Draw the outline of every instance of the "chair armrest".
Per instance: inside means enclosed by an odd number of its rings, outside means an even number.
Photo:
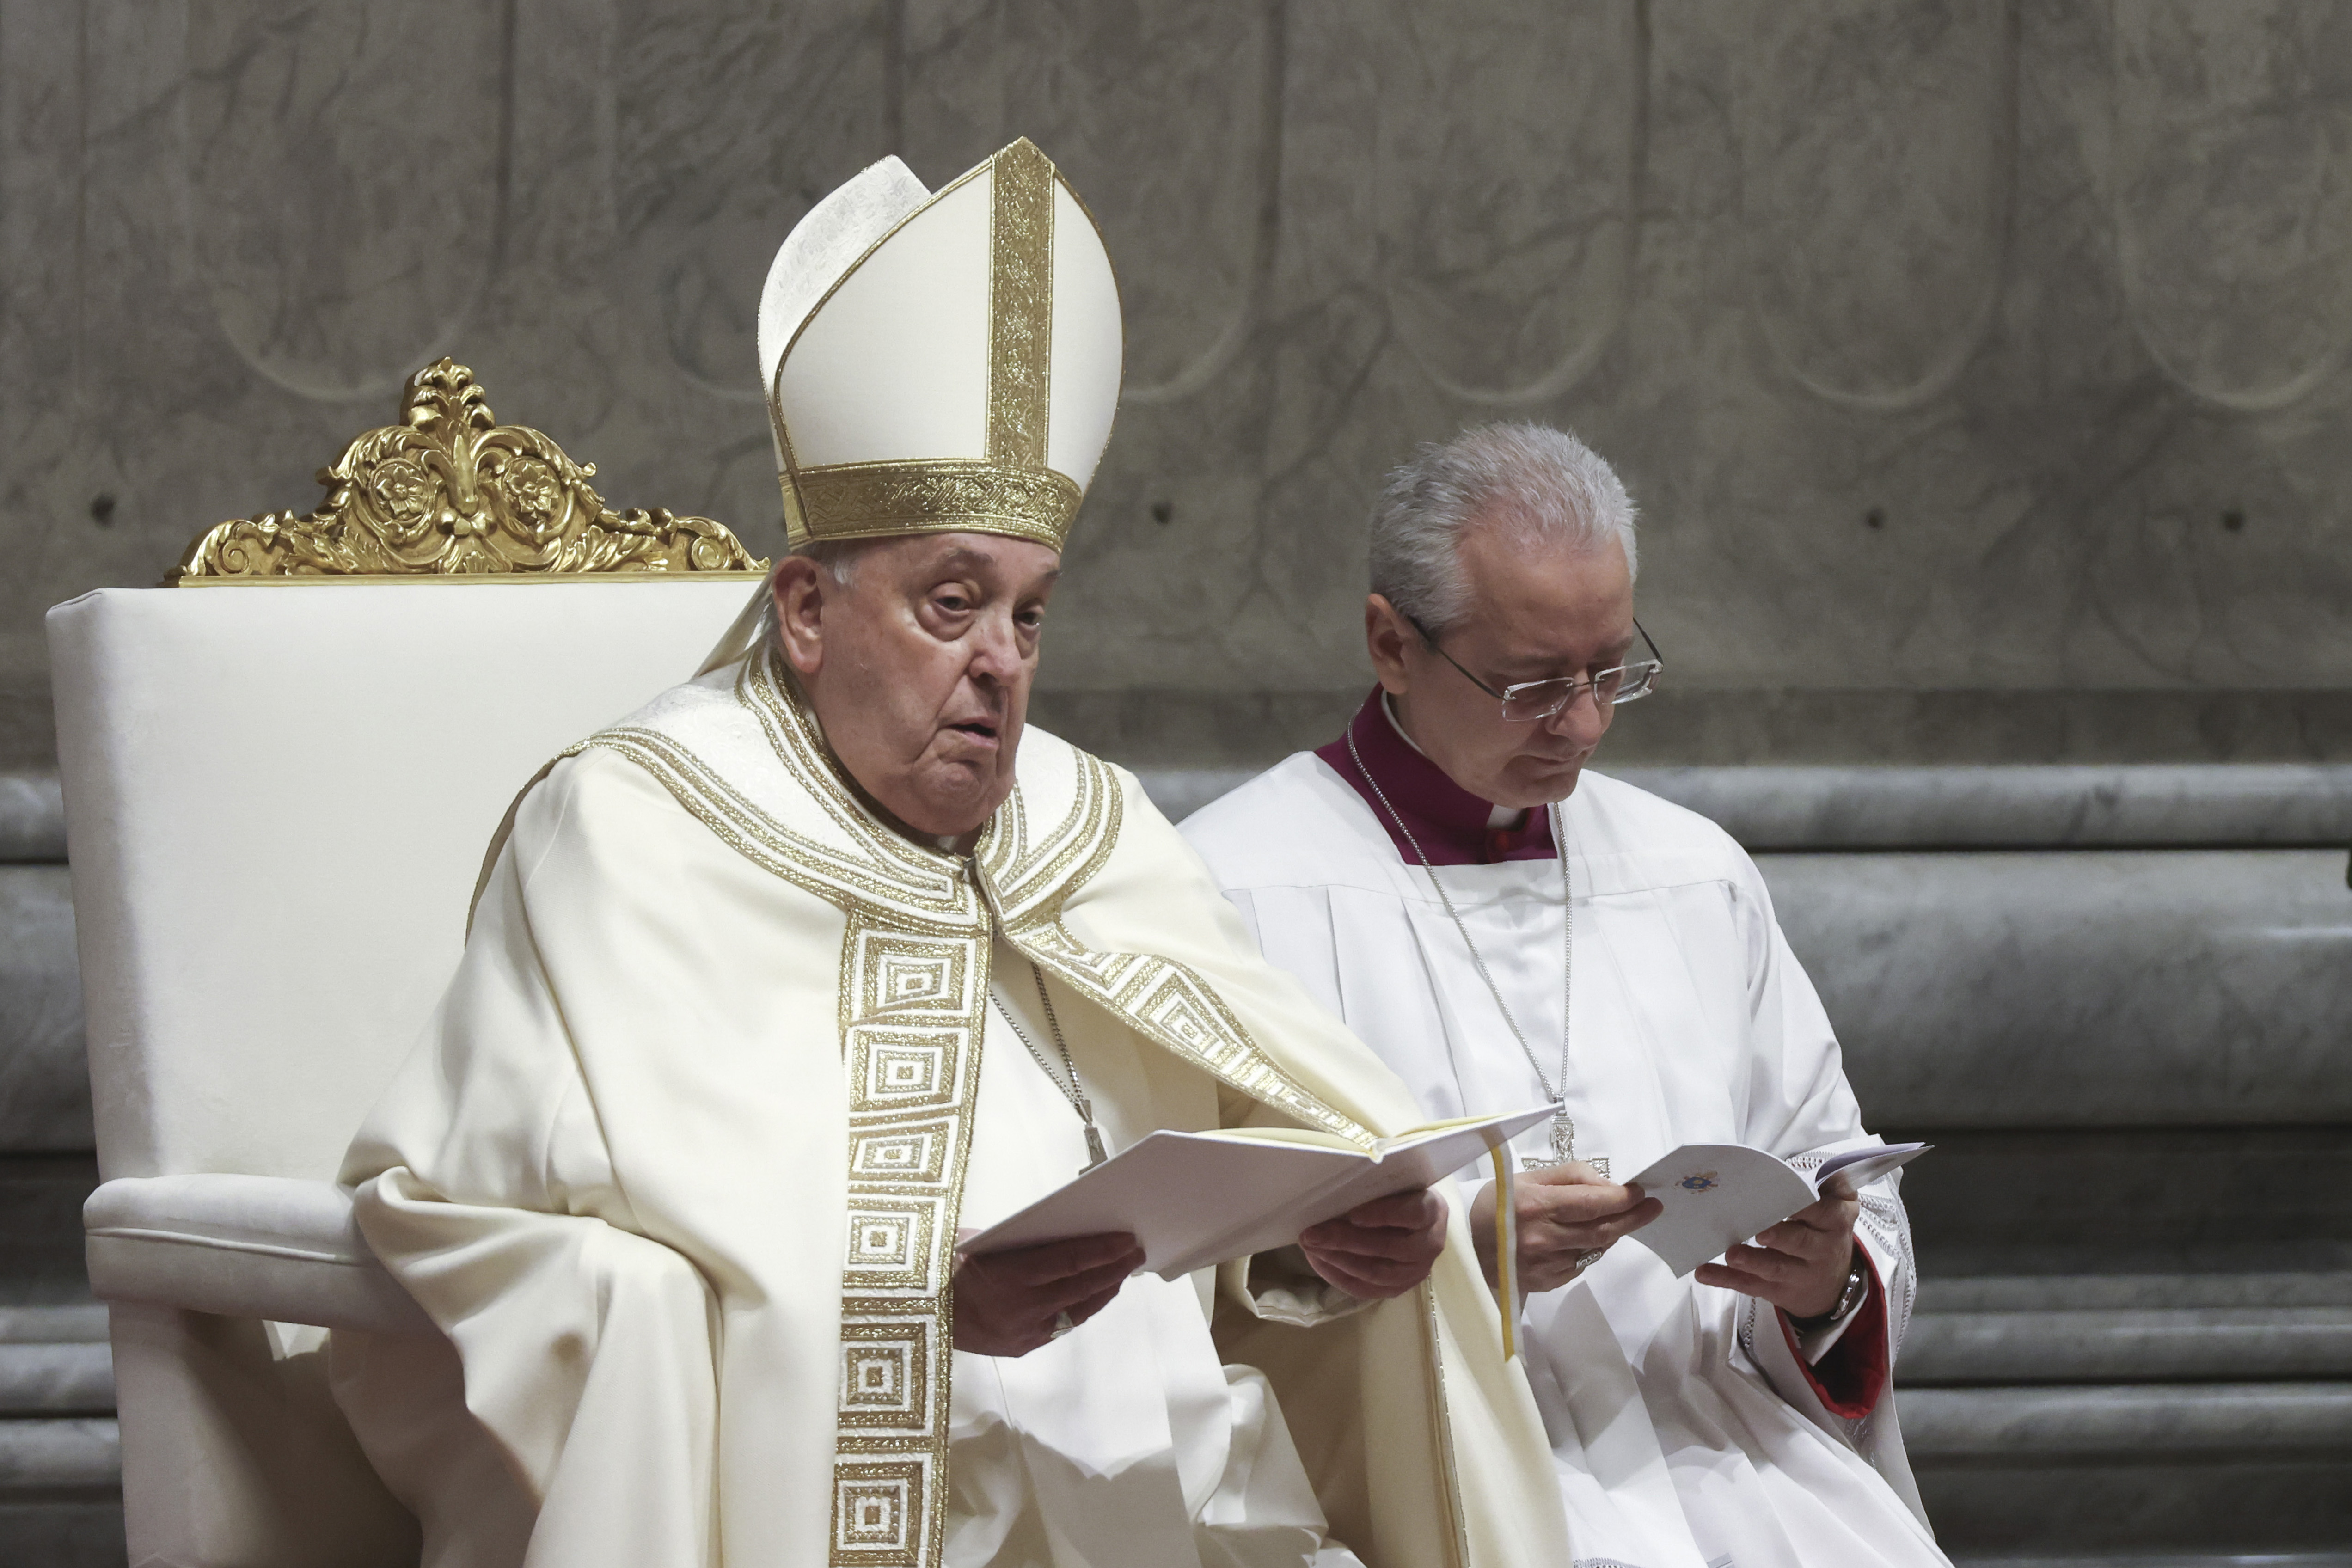
[[[144,1302],[234,1317],[408,1334],[436,1333],[430,1320],[373,1256],[357,1227],[350,1192],[330,1183],[229,1174],[192,1174],[113,1180],[101,1184],[85,1204],[86,1256],[92,1289],[102,1300]]]

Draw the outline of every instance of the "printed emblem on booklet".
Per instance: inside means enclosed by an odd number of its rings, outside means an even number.
[[[1820,1186],[1842,1172],[1857,1189],[1908,1163],[1931,1146],[1916,1143],[1863,1146],[1827,1156],[1810,1175],[1767,1152],[1737,1145],[1686,1145],[1660,1159],[1629,1180],[1664,1205],[1663,1215],[1627,1238],[1651,1249],[1680,1278],[1818,1200]]]

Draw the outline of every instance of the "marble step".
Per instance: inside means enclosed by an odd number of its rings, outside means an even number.
[[[0,1417],[65,1415],[110,1415],[115,1410],[115,1387],[109,1344],[98,1342],[0,1343]]]
[[[1904,1386],[2231,1379],[2352,1377],[2352,1307],[1937,1313],[1915,1318],[1902,1350],[1897,1376]]]
[[[0,770],[0,862],[63,862],[66,858],[66,836],[60,779],[55,770]]]
[[[93,1147],[94,1134],[84,1048],[84,1023],[68,869],[62,865],[0,863],[0,1152],[67,1151]]]
[[[1913,1319],[1896,1373],[1904,1387],[2021,1383],[2165,1383],[2194,1377],[2352,1377],[2352,1307],[2221,1307],[2184,1311],[1946,1311]]]
[[[1897,1394],[1904,1436],[1927,1510],[1943,1544],[1957,1557],[2069,1558],[2098,1563],[2139,1563],[2134,1552],[2196,1563],[2261,1563],[2274,1555],[2352,1545],[2352,1382],[1906,1389]]]
[[[35,1495],[100,1493],[120,1489],[121,1471],[117,1422],[110,1417],[82,1416],[0,1420],[0,1499]]]
[[[10,1568],[128,1568],[123,1509],[120,1501],[100,1499],[64,1499],[36,1501],[9,1501],[0,1498],[0,1563]]]
[[[1903,1387],[2065,1383],[2165,1383],[2200,1379],[2228,1380],[2352,1378],[2352,1272],[2027,1277],[1924,1280],[1897,1367]]]
[[[2137,1552],[2054,1556],[1952,1554],[1956,1568],[2352,1568],[2352,1551],[2331,1551],[2235,1553]]]
[[[0,1418],[110,1416],[115,1413],[115,1395],[106,1308],[96,1302],[0,1306]]]
[[[2352,1463],[2352,1381],[2284,1381],[2273,1383],[2156,1384],[1968,1388],[1905,1388],[1898,1396],[1905,1443],[1915,1463],[1927,1466],[1970,1461],[2092,1463],[2200,1459],[2239,1461],[2274,1457]]]
[[[1920,1314],[2196,1309],[2352,1307],[2352,1270],[2210,1272],[1931,1276],[1921,1279],[1913,1312]]]

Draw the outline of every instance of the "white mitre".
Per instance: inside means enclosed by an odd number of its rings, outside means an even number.
[[[776,445],[787,534],[794,550],[812,542],[962,531],[1013,535],[1060,549],[1109,435],[1120,379],[1124,334],[1108,252],[1090,215],[1044,153],[1023,138],[933,195],[894,156],[870,166],[814,206],[780,247],[762,292],[758,344]]]

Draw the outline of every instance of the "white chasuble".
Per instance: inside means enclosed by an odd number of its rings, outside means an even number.
[[[435,1442],[417,1408],[431,1383],[390,1340],[352,1342],[337,1389],[370,1456],[425,1522],[430,1568],[514,1562],[482,1542],[528,1539],[526,1563],[1040,1568],[1148,1564],[1402,1568],[1550,1568],[1566,1558],[1538,1410],[1478,1274],[1461,1217],[1430,1281],[1393,1301],[1361,1304],[1261,1258],[1172,1283],[1139,1277],[1099,1317],[1029,1357],[992,1361],[951,1349],[955,1237],[1068,1179],[1085,1161],[1080,1122],[1004,1022],[1007,1008],[1053,1054],[1034,1005],[1036,967],[1114,1149],[1161,1126],[1303,1124],[1368,1141],[1420,1119],[1396,1079],[1252,945],[1200,862],[1126,775],[1034,729],[1022,740],[1016,788],[968,858],[928,850],[885,828],[845,783],[790,685],[759,655],[676,689],[556,763],[521,798],[487,870],[463,961],[433,1024],[356,1140],[345,1167],[365,1237],[456,1346],[468,1418]],[[496,1521],[471,1456],[493,1450],[512,1479]]]
[[[1176,1281],[1139,1274],[1105,1310],[1067,1335],[1020,1358],[955,1354],[950,1456],[948,1568],[1351,1568],[1358,1559],[1324,1540],[1327,1526],[1269,1387],[1253,1368],[1223,1365],[1210,1331],[1212,1274]],[[1005,1019],[1008,1013],[1060,1069],[1025,958],[1000,942],[961,1226],[982,1229],[1053,1191],[1085,1167],[1088,1155],[1079,1116]],[[1107,1141],[1121,1148],[1159,1127],[1202,1130],[1220,1123],[1213,1082],[1180,1070],[1123,1027],[1082,1027],[1108,1018],[1061,997],[1055,1016],[1072,1015],[1064,1036]]]
[[[1576,1562],[1643,1568],[1826,1568],[1946,1563],[1921,1514],[1888,1389],[1870,1407],[1842,1415],[1824,1401],[1776,1309],[1738,1294],[1677,1279],[1642,1246],[1622,1240],[1574,1282],[1528,1300],[1522,1349],[1549,1437]],[[1817,994],[1785,945],[1753,861],[1713,823],[1589,769],[1558,813],[1574,886],[1573,1025],[1564,1094],[1580,1158],[1601,1159],[1620,1180],[1684,1142],[1748,1143],[1795,1160],[1879,1142],[1864,1131]],[[1291,972],[1399,1072],[1430,1119],[1496,1111],[1548,1099],[1421,864],[1407,862],[1367,802],[1320,756],[1302,752],[1188,819],[1183,828],[1272,961]],[[1565,907],[1559,860],[1549,858],[1434,868],[1549,1079],[1560,1082]],[[1897,1172],[1864,1188],[1858,1232],[1883,1293],[1884,1347],[1877,1365],[1892,1364],[1916,1286]],[[1548,1125],[1518,1140],[1524,1159],[1551,1159]]]

